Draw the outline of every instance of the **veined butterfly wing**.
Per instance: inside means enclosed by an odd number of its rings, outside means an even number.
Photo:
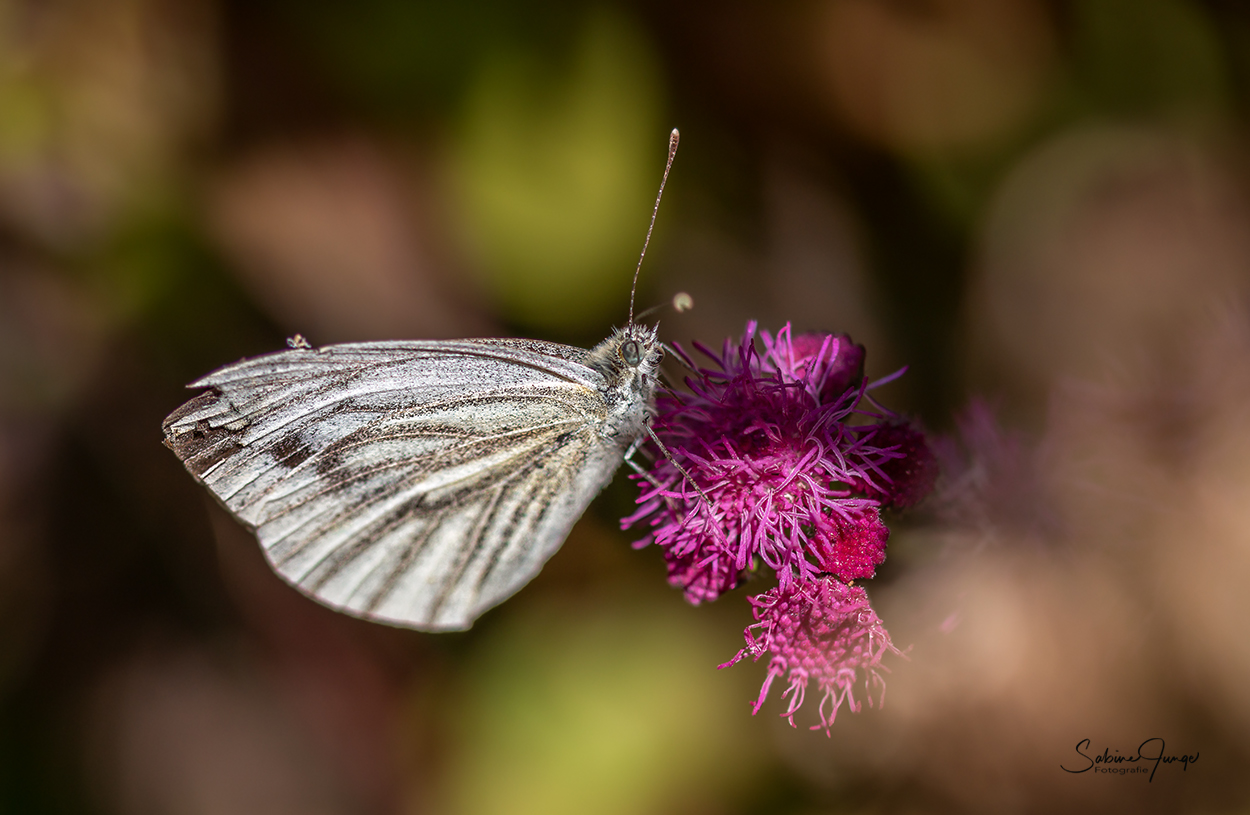
[[[623,451],[642,433],[649,412],[659,352],[654,330],[631,325],[591,351],[545,342],[503,339],[365,343],[286,351],[235,363],[191,384],[208,390],[170,415],[164,423],[166,443],[234,515],[254,529],[273,568],[289,582],[327,605],[356,615],[427,630],[460,630],[529,581],[560,545],[577,519],[621,464]]]

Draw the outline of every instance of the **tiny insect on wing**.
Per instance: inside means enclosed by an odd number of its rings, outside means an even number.
[[[654,329],[630,324],[590,351],[538,341],[489,339],[439,342],[382,342],[295,349],[236,363],[191,384],[208,390],[171,414],[164,423],[165,443],[237,518],[254,529],[272,566],[285,579],[319,601],[358,616],[426,630],[460,630],[529,581],[556,550],[595,495],[611,480],[627,448],[641,436],[651,412],[661,347]]]

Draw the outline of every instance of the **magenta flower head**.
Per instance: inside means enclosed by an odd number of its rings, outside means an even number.
[[[774,337],[750,323],[740,343],[726,342],[720,355],[696,344],[713,366],[700,367],[678,347],[677,352],[693,374],[686,379],[690,392],[661,394],[653,426],[673,460],[661,456],[640,483],[639,509],[621,522],[626,526],[645,521],[651,530],[636,546],[655,544],[664,550],[670,583],[682,589],[690,603],[710,602],[764,568],[776,574],[777,587],[751,599],[757,622],[746,630],[747,646],[729,664],[770,652],[772,659],[756,711],[777,675],[789,676],[789,720],[802,703],[809,678],[822,689],[819,726],[827,729],[843,700],[858,710],[849,689],[861,669],[878,681],[880,656],[894,648],[861,589],[848,586],[850,580],[872,577],[884,558],[889,531],[879,515],[882,508],[911,506],[929,492],[936,476],[936,462],[921,432],[872,400],[867,391],[893,377],[870,384],[863,375],[864,350],[844,335],[792,334],[789,324]]]
[[[843,702],[855,713],[863,706],[854,696],[854,687],[862,671],[866,699],[873,705],[873,691],[877,689],[879,702],[884,702],[884,682],[879,669],[887,670],[880,662],[886,651],[900,654],[869,604],[865,590],[828,577],[815,580],[792,583],[788,591],[778,587],[750,599],[756,621],[744,633],[748,644],[721,668],[733,665],[749,654],[757,660],[767,652],[773,655],[753,713],[759,711],[776,677],[787,676],[788,687],[781,696],[789,698],[785,714],[793,727],[793,715],[804,703],[809,683],[814,682],[821,696],[818,708],[819,724],[811,729],[825,728],[827,735]]]

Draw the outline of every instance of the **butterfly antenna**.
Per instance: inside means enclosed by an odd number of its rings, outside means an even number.
[[[678,129],[674,128],[670,135],[669,148],[667,162],[657,196],[643,248],[635,272],[631,289],[628,325],[634,325],[634,304],[637,282],[642,263],[648,247],[666,182],[670,172],[678,146],[680,137]]]

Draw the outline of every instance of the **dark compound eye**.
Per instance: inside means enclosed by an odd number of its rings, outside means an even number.
[[[621,347],[620,353],[621,357],[626,364],[636,367],[640,364],[642,357],[641,349],[637,341],[631,339],[624,342]]]

